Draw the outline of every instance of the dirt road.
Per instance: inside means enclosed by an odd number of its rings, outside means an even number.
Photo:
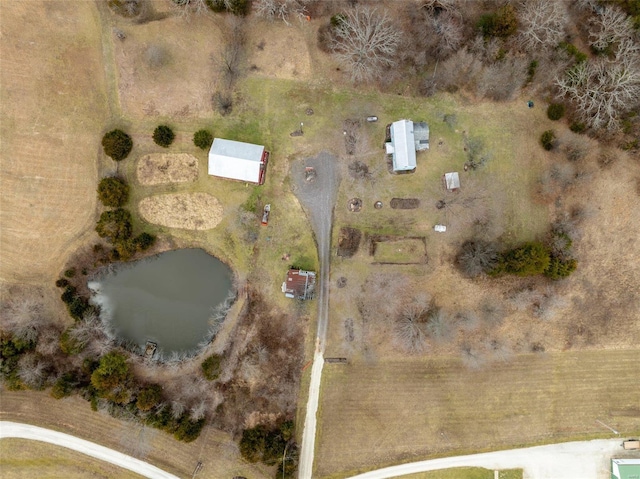
[[[457,467],[481,467],[494,470],[520,468],[524,470],[523,479],[608,479],[610,475],[609,459],[617,453],[622,453],[621,438],[614,439],[561,443],[542,446],[436,459],[410,463],[372,471],[351,477],[350,479],[383,479],[421,472]]]
[[[146,477],[155,478],[177,479],[177,477],[143,461],[97,444],[60,432],[31,425],[6,421],[0,421],[0,439],[7,438],[16,438],[34,440],[48,443],[74,450],[87,455],[129,470]]]
[[[323,355],[324,351],[328,324],[330,248],[333,210],[340,180],[337,158],[324,152],[317,156],[292,165],[292,176],[294,180],[294,191],[305,211],[314,230],[317,245],[320,268],[318,287],[318,322],[316,340],[316,349],[314,355],[306,414],[299,463],[299,479],[310,479],[312,475],[316,430],[316,417],[319,400],[321,378],[324,361]]]

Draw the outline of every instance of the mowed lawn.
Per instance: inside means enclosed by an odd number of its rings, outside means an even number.
[[[457,359],[414,359],[329,365],[324,369],[316,451],[316,477],[340,477],[384,466],[434,457],[517,447],[531,444],[581,438],[608,437],[612,434],[595,421],[600,420],[624,434],[640,433],[640,371],[637,366],[638,350],[568,352],[517,356],[508,362],[477,370],[465,369]]]
[[[12,438],[0,440],[0,467],[3,479],[16,479],[25,477],[79,479],[90,477],[95,478],[109,478],[134,479],[144,477],[130,471],[90,457],[75,451],[58,446],[36,441]]]
[[[0,278],[7,281],[40,282],[53,280],[82,235],[93,226],[96,200],[97,172],[96,163],[102,129],[109,116],[104,80],[99,18],[93,2],[52,1],[0,2],[2,65],[0,71],[2,118],[0,125],[0,182],[2,186],[2,198],[0,204]]]

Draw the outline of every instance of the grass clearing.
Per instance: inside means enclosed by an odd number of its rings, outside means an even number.
[[[372,243],[370,249],[373,253],[374,261],[380,264],[421,264],[427,262],[426,251],[426,243],[424,238],[400,238],[379,237],[370,239]]]
[[[191,182],[196,180],[198,175],[198,159],[191,155],[187,154],[152,154],[146,155],[139,159],[136,172],[138,182],[143,185],[153,185],[169,183],[176,183]]]
[[[347,365],[326,368],[323,377],[321,404],[322,411],[316,452],[318,477],[340,477],[397,463],[448,455],[455,455],[577,438],[609,437],[610,433],[595,422],[599,418],[624,434],[640,433],[640,417],[637,413],[637,387],[640,377],[636,362],[637,350],[587,351],[515,356],[510,361],[475,370],[464,368],[459,360],[442,358],[354,361]]]
[[[95,478],[105,478],[116,477],[124,479],[132,479],[144,477],[130,471],[90,457],[72,450],[46,443],[36,441],[10,438],[0,440],[0,465],[3,479],[14,479],[26,477],[51,478],[61,478],[78,479],[90,477]]]

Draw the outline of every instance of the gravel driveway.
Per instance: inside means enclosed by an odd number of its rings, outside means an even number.
[[[293,191],[302,205],[312,226],[317,244],[320,269],[319,275],[318,322],[315,350],[300,454],[298,476],[302,479],[311,479],[313,466],[316,431],[316,419],[319,401],[321,378],[324,361],[323,355],[328,323],[328,287],[330,260],[330,247],[333,210],[340,181],[338,159],[324,151],[315,157],[295,162],[290,169],[293,182]],[[313,180],[308,181],[307,168],[314,168]]]
[[[321,351],[324,351],[327,327],[328,285],[330,261],[330,247],[333,211],[340,181],[338,158],[326,152],[322,152],[315,157],[297,161],[291,166],[291,176],[293,180],[293,191],[303,207],[313,229],[317,245],[320,268],[319,281],[319,295],[318,328],[317,337]],[[312,181],[306,181],[306,167],[315,169],[315,175]]]

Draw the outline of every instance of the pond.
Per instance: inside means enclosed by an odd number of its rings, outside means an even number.
[[[217,331],[224,312],[233,300],[232,273],[228,266],[201,249],[181,249],[167,252],[135,262],[113,265],[101,271],[98,278],[88,283],[93,292],[92,301],[101,307],[101,318],[115,338],[144,347],[147,341],[155,342],[164,355],[171,353],[188,354],[194,352],[207,343]]]

